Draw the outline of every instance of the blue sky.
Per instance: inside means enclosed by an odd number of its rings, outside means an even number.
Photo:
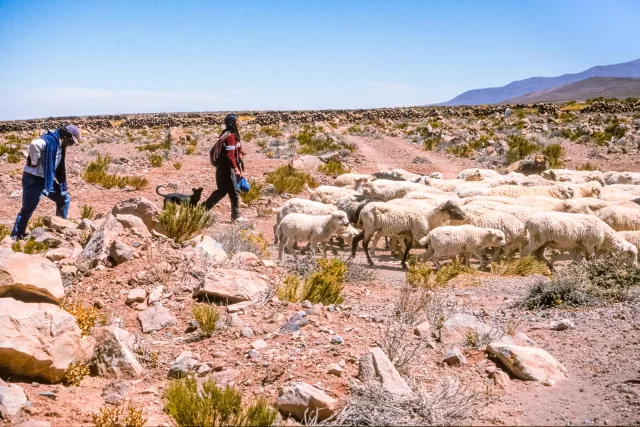
[[[363,108],[417,105],[445,101],[468,89],[504,85],[513,80],[536,76],[549,76],[581,71],[592,66],[624,62],[640,57],[640,0],[574,0],[380,1],[372,0],[186,1],[0,0],[0,120],[67,115],[172,111],[199,111],[280,109]]]

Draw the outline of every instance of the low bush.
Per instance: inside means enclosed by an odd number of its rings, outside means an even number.
[[[115,187],[124,188],[128,185],[132,186],[135,190],[140,190],[148,185],[148,181],[146,178],[138,176],[121,176],[114,174],[108,174],[107,171],[108,164],[110,163],[110,158],[98,155],[97,159],[90,163],[85,170],[83,174],[83,177],[88,183],[100,185],[104,188],[109,189]]]
[[[205,208],[199,205],[193,206],[188,203],[181,204],[173,203],[168,203],[163,209],[158,218],[165,231],[167,236],[173,239],[176,243],[180,244],[194,237],[207,227],[211,225],[212,221],[210,214]]]
[[[4,224],[0,224],[0,241],[2,241],[6,236],[10,235],[11,230],[5,225]]]
[[[192,155],[196,153],[196,151],[197,147],[193,145],[190,145],[186,147],[185,152],[188,155]]]
[[[538,150],[538,145],[530,141],[522,135],[509,135],[507,142],[508,146],[507,155],[507,162],[512,163],[521,160]]]
[[[504,276],[526,276],[534,274],[538,274],[546,276],[551,276],[551,273],[548,267],[545,263],[533,256],[530,255],[508,261],[494,262],[492,265],[492,273]]]
[[[282,136],[282,132],[279,127],[280,126],[274,125],[270,126],[265,126],[261,127],[260,132],[261,133],[268,136],[275,138]]]
[[[284,280],[278,287],[276,291],[277,297],[282,301],[296,302],[299,301],[299,295],[301,288],[301,283],[298,277],[294,274],[289,274]]]
[[[242,138],[243,141],[249,142],[256,136],[254,132],[250,131],[243,133]]]
[[[37,228],[43,227],[45,226],[44,217],[40,216],[30,221],[29,226],[29,230],[32,231]]]
[[[318,167],[318,171],[325,174],[329,176],[336,177],[340,175],[348,172],[340,161],[334,160],[330,160],[326,163],[322,164]]]
[[[179,170],[182,168],[183,164],[182,162],[174,162],[173,165],[174,169]]]
[[[208,338],[212,336],[214,331],[216,330],[217,325],[220,315],[216,307],[209,304],[197,304],[192,307],[192,311],[193,315],[199,326],[204,336]]]
[[[171,149],[171,143],[169,139],[167,138],[164,143],[147,144],[135,147],[141,152],[144,151],[148,151],[153,153],[159,149]]]
[[[45,242],[37,242],[32,239],[22,241],[18,240],[13,243],[11,247],[14,252],[21,252],[27,254],[36,254],[44,252],[49,249],[49,245]]]
[[[432,266],[428,263],[422,262],[418,262],[415,257],[411,257],[408,264],[408,268],[406,274],[406,281],[413,287],[418,288],[433,289],[438,286]]]
[[[352,125],[347,129],[347,133],[356,134],[362,133],[363,131],[363,129],[358,125],[354,125],[356,124]]]
[[[477,270],[466,266],[458,260],[456,260],[442,267],[437,271],[436,276],[436,282],[441,285],[445,284],[450,280],[454,278],[463,273],[468,274],[477,274]]]
[[[90,369],[87,364],[71,362],[68,367],[65,376],[65,384],[70,385],[80,385],[81,381],[90,374]]]
[[[161,155],[157,154],[150,154],[149,157],[149,161],[151,166],[154,167],[161,167],[163,162],[163,158]]]
[[[241,252],[250,252],[261,258],[269,258],[268,248],[269,244],[262,232],[256,235],[250,234],[248,230],[240,224],[232,227],[228,228],[214,236],[215,240],[220,244],[227,254],[231,256]]]
[[[314,178],[305,172],[296,169],[290,164],[280,166],[274,171],[267,173],[266,178],[266,184],[272,184],[275,188],[276,192],[280,194],[284,193],[288,193],[296,195],[303,191],[305,183],[306,184],[313,188],[317,187],[318,185]]]
[[[81,219],[89,219],[89,220],[93,219],[95,212],[94,214],[94,209],[92,206],[84,204],[82,208],[81,215]]]
[[[264,185],[260,184],[254,180],[249,180],[250,188],[249,192],[244,193],[240,193],[242,201],[248,205],[250,205],[259,200],[260,200],[262,194],[262,190],[264,187]]]
[[[335,258],[330,260],[319,260],[319,270],[312,274],[305,283],[302,291],[301,300],[308,300],[314,304],[320,303],[324,305],[335,304],[339,304],[343,302],[342,292],[344,279],[346,271],[346,265],[339,259]]]
[[[83,336],[89,335],[93,327],[98,323],[104,325],[107,321],[106,317],[100,313],[100,311],[96,308],[86,306],[66,300],[61,304],[61,308],[73,316],[74,316]]]
[[[11,164],[19,163],[21,160],[21,156],[17,153],[10,153],[9,155],[8,153],[7,159],[8,163],[13,163]]]
[[[474,155],[474,151],[468,144],[453,145],[447,148],[446,151],[449,154],[459,157],[469,158]]]
[[[545,146],[541,151],[547,158],[549,168],[553,169],[564,168],[563,156],[564,158],[564,150],[561,145],[556,143],[552,143]]]
[[[273,424],[277,416],[277,410],[263,400],[259,400],[247,406],[243,406],[241,392],[231,387],[221,388],[211,379],[207,379],[199,386],[197,381],[191,378],[171,382],[167,388],[165,395],[167,401],[165,412],[172,417],[178,427],[199,426],[269,426]]]
[[[92,415],[92,420],[95,427],[143,427],[148,420],[143,417],[143,413],[142,409],[138,409],[130,403],[127,405],[106,405],[100,408],[99,412]]]

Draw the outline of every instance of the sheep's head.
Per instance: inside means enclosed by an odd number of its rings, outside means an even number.
[[[433,172],[427,177],[434,179],[443,179],[443,174],[440,172]]]
[[[547,156],[541,153],[537,153],[535,157],[534,163],[537,168],[546,167],[548,161]]]
[[[456,202],[452,200],[449,200],[439,205],[439,206],[435,209],[447,214],[452,220],[463,220],[467,218],[464,212]]]
[[[347,215],[344,211],[336,211],[331,214],[332,220],[336,223],[344,227],[348,226],[349,225],[349,221]]]
[[[506,243],[505,235],[504,234],[501,230],[495,229],[488,229],[488,236],[489,242],[491,247],[504,247]]]
[[[599,197],[601,193],[601,184],[597,181],[593,181],[586,183],[583,187],[582,196],[584,197],[588,197],[599,198]]]
[[[636,247],[632,244],[624,240],[621,244],[621,252],[622,258],[624,262],[627,266],[634,267],[638,267],[638,251]]]
[[[575,191],[569,185],[563,184],[558,184],[557,187],[558,190],[562,199],[570,199],[574,198],[575,194]]]
[[[482,181],[483,179],[482,172],[481,174],[480,170],[476,169],[465,177],[464,181]]]

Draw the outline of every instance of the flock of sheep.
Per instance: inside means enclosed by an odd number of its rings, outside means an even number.
[[[482,268],[500,256],[510,260],[516,255],[525,256],[533,254],[551,267],[564,254],[574,261],[598,255],[611,254],[631,265],[637,265],[637,255],[640,244],[640,173],[622,172],[578,171],[563,169],[549,169],[538,175],[525,175],[515,172],[504,175],[489,169],[468,169],[461,172],[456,179],[443,179],[440,173],[422,176],[399,169],[381,171],[370,175],[350,173],[338,176],[332,186],[322,186],[310,191],[310,200],[295,198],[288,200],[278,210],[274,231],[280,261],[285,248],[296,256],[294,250],[297,242],[308,242],[314,254],[319,243],[326,258],[326,244],[335,236],[350,243],[353,257],[361,240],[369,265],[374,265],[372,258],[381,236],[387,239],[393,254],[403,245],[402,267],[406,268],[406,259],[415,243],[427,249],[424,256],[440,269],[440,260],[461,257],[467,266],[470,258],[478,259]],[[553,249],[556,253],[550,262],[545,256],[545,249]]]

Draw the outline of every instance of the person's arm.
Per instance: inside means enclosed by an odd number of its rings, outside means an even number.
[[[30,143],[28,151],[29,151],[29,166],[33,167],[37,166],[41,156],[44,151],[46,147],[46,142],[42,139],[39,138],[34,140]]]
[[[228,158],[230,163],[237,175],[240,171],[236,161],[236,139],[234,135],[230,134],[227,138],[225,142],[225,146],[226,154]]]

